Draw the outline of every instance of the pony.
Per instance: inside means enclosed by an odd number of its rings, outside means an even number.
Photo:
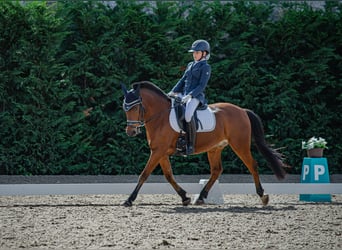
[[[284,169],[286,166],[283,162],[282,155],[268,145],[265,140],[263,125],[259,116],[249,109],[245,109],[233,104],[224,102],[207,105],[215,111],[216,123],[215,128],[209,132],[197,133],[194,154],[207,153],[210,169],[210,177],[208,181],[201,191],[198,197],[193,203],[197,205],[204,204],[210,189],[223,171],[221,156],[221,152],[225,147],[230,146],[233,151],[242,161],[252,175],[255,184],[256,192],[259,196],[263,205],[267,205],[269,201],[269,196],[265,194],[259,178],[258,169],[258,164],[253,157],[250,149],[253,137],[258,150],[265,158],[276,177],[280,180],[284,178],[286,174]],[[179,133],[170,126],[169,115],[173,108],[171,98],[158,87],[149,81],[141,81],[132,84],[132,89],[128,91],[122,83],[121,85],[124,96],[123,105],[127,120],[126,134],[131,137],[138,135],[141,131],[141,127],[145,127],[147,140],[150,150],[150,155],[145,167],[139,176],[137,184],[135,188],[128,198],[122,205],[128,207],[132,205],[136,198],[140,189],[149,176],[157,166],[161,167],[163,174],[167,180],[181,198],[184,206],[190,205],[191,201],[186,192],[176,181],[173,174],[169,157],[176,153],[176,145]]]

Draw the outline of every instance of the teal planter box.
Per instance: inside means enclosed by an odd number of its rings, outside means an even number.
[[[325,158],[311,158],[305,157],[303,161],[302,167],[301,178],[301,183],[330,183],[330,180],[327,159]],[[331,202],[331,194],[300,194],[300,201],[323,202]]]

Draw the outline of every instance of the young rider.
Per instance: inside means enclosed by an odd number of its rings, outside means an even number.
[[[194,113],[199,104],[205,104],[208,102],[206,101],[204,91],[210,78],[211,72],[211,68],[207,61],[210,56],[210,47],[209,43],[205,40],[196,40],[192,45],[188,52],[192,52],[194,60],[188,64],[186,69],[182,77],[176,84],[172,89],[169,95],[182,95],[182,102],[186,104],[185,118],[186,122],[187,144],[186,154],[189,155],[195,152],[194,146],[196,139],[196,125],[193,116]]]

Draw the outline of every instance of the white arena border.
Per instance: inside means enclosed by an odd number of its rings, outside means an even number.
[[[29,195],[70,195],[113,194],[131,194],[137,184],[133,183],[91,183],[87,184],[81,183],[83,184],[0,184],[0,196]],[[264,183],[263,186],[265,193],[270,194],[342,194],[342,183],[337,183],[315,184],[309,183]],[[222,194],[256,194],[254,183],[220,183],[218,184]],[[139,193],[142,194],[176,194],[176,193],[169,183],[145,183],[142,187]],[[198,194],[204,186],[202,184],[190,183],[179,183],[180,186],[190,194]]]

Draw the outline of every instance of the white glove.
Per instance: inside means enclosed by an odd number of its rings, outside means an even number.
[[[175,92],[171,91],[166,95],[173,97],[171,96],[175,96],[176,95]]]
[[[187,95],[182,98],[182,102],[185,103],[193,97],[189,94]]]

